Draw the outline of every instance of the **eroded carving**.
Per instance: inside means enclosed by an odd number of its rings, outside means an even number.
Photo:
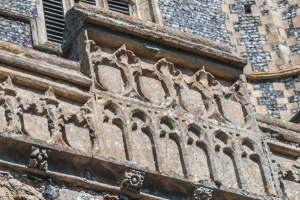
[[[182,154],[182,150],[181,146],[182,142],[181,136],[180,129],[174,120],[170,118],[165,116],[160,119],[160,141],[159,143],[162,155],[159,156],[161,156],[164,163],[161,163],[164,172],[177,175],[184,176],[185,174],[185,167]]]
[[[160,59],[155,65],[150,68],[145,68],[147,69],[142,68],[141,72],[137,72],[135,76],[136,90],[143,99],[149,102],[159,105],[164,104],[169,106],[176,96],[176,92],[174,88],[174,83],[173,79],[179,78],[182,74],[178,71],[175,71],[172,63],[168,62],[164,59]]]
[[[96,83],[98,83],[99,88],[118,94],[127,95],[132,91],[133,87],[133,81],[134,79],[133,74],[134,74],[141,70],[140,63],[139,59],[136,57],[132,51],[126,50],[126,46],[124,45],[117,50],[114,54],[108,57],[103,57],[99,58],[93,62],[96,78]]]
[[[29,163],[29,167],[36,168],[43,170],[47,170],[48,168],[48,157],[51,151],[46,149],[41,148],[34,146],[32,146],[30,156]]]
[[[244,169],[245,171],[246,169],[247,173],[243,174],[247,183],[246,186],[247,190],[253,193],[264,194],[265,194],[265,183],[264,185],[263,175],[260,169],[261,167],[261,160],[259,154],[257,153],[256,146],[255,142],[249,139],[250,138],[244,138],[242,142],[242,154],[241,156]]]
[[[143,185],[144,180],[145,172],[143,172],[135,170],[126,170],[125,175],[125,177],[122,182],[121,186],[122,188],[131,190],[137,192],[139,192]]]
[[[133,159],[134,161],[145,165],[149,167],[153,170],[156,170],[156,163],[157,165],[156,156],[156,151],[155,147],[154,136],[153,138],[154,132],[152,122],[149,116],[144,111],[140,110],[134,110],[131,114],[131,120],[132,138],[133,146],[132,144]]]
[[[21,118],[22,114],[22,110],[19,105],[21,105],[20,100],[17,96],[17,92],[15,90],[10,77],[8,77],[6,81],[0,85],[0,105],[1,107],[0,114],[2,113],[1,117],[1,121],[4,123],[1,126],[3,131],[7,132],[8,133],[22,133]]]
[[[126,160],[128,156],[127,151],[125,134],[126,130],[126,122],[123,111],[121,109],[117,104],[112,102],[113,101],[108,101],[102,105],[102,116],[101,120],[102,124],[101,130],[102,138],[102,150],[104,155],[109,155],[115,158]]]
[[[211,175],[210,168],[210,162],[208,154],[207,146],[207,142],[205,134],[202,128],[199,126],[195,124],[190,124],[187,129],[188,133],[188,140],[187,142],[188,154],[191,167],[190,172],[191,172],[194,179],[194,181],[209,181],[211,180],[210,173]]]
[[[194,192],[193,197],[192,195],[192,200],[211,200],[212,198],[212,194],[213,190],[211,189],[200,187],[198,187]]]
[[[126,49],[126,46],[124,45],[112,54],[102,52],[100,48],[95,45],[93,41],[89,41],[95,49],[91,53],[91,59],[93,63],[93,68],[95,72],[95,78],[99,89],[109,91],[113,93],[137,99],[143,101],[149,102],[155,105],[161,105],[165,106],[180,105],[185,111],[189,112],[202,119],[212,119],[226,123],[230,123],[241,127],[252,128],[255,120],[252,114],[251,106],[245,85],[240,80],[230,87],[226,87],[220,84],[211,73],[205,71],[204,67],[192,76],[183,75],[180,71],[176,71],[173,64],[163,59],[159,60],[156,64],[151,66],[147,65],[142,65],[140,60],[135,55],[132,51]]]
[[[223,131],[219,130],[214,133],[215,139],[214,137],[215,145],[215,157],[217,161],[216,163],[216,167],[219,174],[218,177],[218,181],[220,181],[224,186],[234,188],[239,188],[239,185],[238,180],[239,180],[235,161],[234,156],[235,152],[232,146],[232,142],[229,135]]]
[[[98,140],[95,133],[96,127],[95,121],[92,109],[89,107],[90,101],[89,101],[75,113],[65,113],[63,116],[64,123],[63,124],[63,138],[66,144],[77,149],[87,151],[92,151],[90,150],[98,151],[99,147]]]

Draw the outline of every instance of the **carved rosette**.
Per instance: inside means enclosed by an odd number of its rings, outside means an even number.
[[[206,188],[202,187],[198,187],[194,192],[193,197],[192,195],[192,200],[211,200],[212,198],[212,194],[213,190],[211,189]]]
[[[122,188],[127,189],[134,191],[139,192],[142,187],[144,180],[145,173],[140,171],[132,170],[127,170],[125,173],[125,178],[122,182],[121,186]]]
[[[43,170],[47,170],[48,168],[48,157],[51,151],[46,149],[41,148],[34,146],[32,146],[30,156],[29,163],[29,167],[34,168],[40,169]]]

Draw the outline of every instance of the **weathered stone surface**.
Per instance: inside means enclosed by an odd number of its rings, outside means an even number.
[[[70,185],[108,193],[99,195],[99,199],[120,198],[122,194],[134,199],[264,199],[285,198],[297,192],[299,181],[299,127],[292,125],[267,120],[254,115],[242,73],[243,60],[222,52],[220,48],[212,49],[209,45],[216,46],[208,42],[175,33],[169,30],[141,24],[135,27],[137,21],[129,19],[122,21],[81,4],[68,13],[63,55],[75,61],[69,61],[11,45],[5,47],[6,42],[1,43],[0,76],[0,119],[2,123],[0,127],[0,165],[20,171],[24,174],[31,173],[35,178],[29,178],[34,182],[42,182],[44,187],[38,191],[46,198],[62,198],[68,195],[73,198],[96,198],[98,194],[81,194],[77,191],[70,191],[49,180],[60,181]],[[7,188],[2,190],[9,195]],[[76,25],[76,29],[70,29]]]

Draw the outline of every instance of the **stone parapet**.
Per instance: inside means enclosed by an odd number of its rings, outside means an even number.
[[[269,133],[263,127],[253,112],[242,72],[246,61],[223,51],[216,44],[161,28],[129,19],[121,20],[83,4],[76,6],[67,14],[63,53],[67,60],[10,44],[4,42],[0,43],[0,147],[0,162],[2,166],[27,173],[31,173],[84,188],[114,193],[140,199],[275,199],[284,197],[280,177],[276,172],[268,146]]]

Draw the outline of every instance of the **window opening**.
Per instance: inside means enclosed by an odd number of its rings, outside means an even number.
[[[44,19],[45,19],[47,37],[49,41],[60,43],[62,42],[64,27],[64,11],[63,4],[62,0],[43,0]]]
[[[113,11],[119,12],[124,14],[131,15],[131,8],[129,4],[130,3],[126,3],[114,0],[109,0],[107,1],[108,5],[108,8]]]
[[[96,5],[96,0],[77,0],[74,2],[78,3],[80,1],[88,4],[95,5]]]
[[[245,4],[244,7],[245,13],[248,14],[252,13],[251,6],[250,4]]]

